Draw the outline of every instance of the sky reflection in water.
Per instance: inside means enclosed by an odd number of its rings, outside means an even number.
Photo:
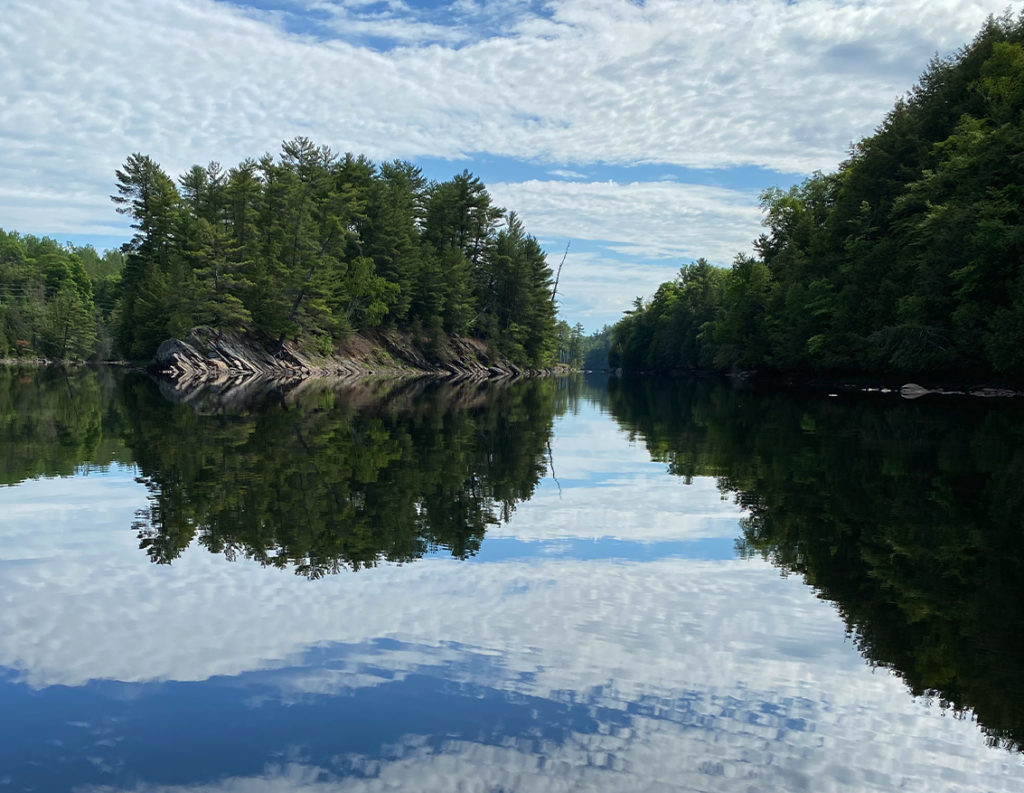
[[[194,545],[170,565],[152,565],[129,526],[148,495],[129,466],[72,478],[30,480],[0,491],[0,779],[13,790],[344,791],[425,790],[533,791],[1022,790],[1020,756],[990,747],[970,719],[955,719],[935,704],[911,697],[892,673],[865,665],[834,608],[795,577],[784,578],[765,561],[734,558],[740,509],[706,477],[688,484],[670,475],[592,403],[557,418],[551,449],[558,481],[548,478],[506,524],[489,529],[480,553],[468,564],[437,554],[407,565],[389,565],[312,580],[242,559],[232,562]]]

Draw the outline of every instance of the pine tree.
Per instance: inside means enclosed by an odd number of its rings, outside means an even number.
[[[119,213],[131,215],[136,232],[131,241],[123,246],[126,259],[122,279],[122,295],[117,317],[117,339],[121,350],[131,358],[145,358],[152,354],[161,341],[167,337],[171,310],[168,275],[170,270],[174,227],[179,209],[179,197],[173,183],[154,161],[145,155],[133,154],[116,174],[118,194],[111,197]]]

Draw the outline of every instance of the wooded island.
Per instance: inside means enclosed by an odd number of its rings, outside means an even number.
[[[494,205],[483,183],[466,171],[445,182],[429,182],[415,165],[400,160],[377,164],[359,155],[338,156],[303,137],[284,143],[280,156],[249,159],[225,171],[218,163],[193,167],[174,183],[149,156],[134,153],[116,173],[116,211],[130,216],[135,234],[120,250],[98,255],[94,249],[60,245],[52,240],[0,232],[0,357],[37,356],[62,359],[117,356],[146,361],[167,337],[185,337],[194,326],[243,331],[269,348],[295,338],[326,356],[336,340],[353,331],[384,326],[409,331],[415,343],[427,349],[445,333],[485,339],[490,349],[520,367],[541,368],[577,357],[582,329],[557,321],[554,275],[540,246],[514,214]]]

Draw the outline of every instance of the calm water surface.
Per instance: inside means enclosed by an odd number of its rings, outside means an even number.
[[[0,679],[0,790],[81,791],[891,791],[1024,791],[1024,553],[1024,408],[1012,403],[902,401],[892,396],[827,399],[738,391],[714,382],[544,380],[499,387],[418,384],[317,387],[253,399],[210,393],[173,405],[145,378],[106,371],[0,370]]]

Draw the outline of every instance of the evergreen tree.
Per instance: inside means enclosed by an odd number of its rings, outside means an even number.
[[[196,325],[251,331],[268,343],[282,344],[286,338],[305,338],[325,353],[341,335],[387,323],[439,341],[443,333],[478,334],[511,351],[523,367],[550,362],[554,352],[554,315],[550,297],[550,275],[542,250],[512,215],[499,232],[504,210],[492,205],[484,185],[467,171],[442,184],[427,184],[418,168],[401,160],[378,166],[363,156],[339,156],[303,137],[283,143],[280,156],[248,159],[226,172],[216,163],[193,167],[180,177],[178,190],[148,156],[132,155],[118,174],[117,210],[131,215],[136,234],[128,245],[120,285],[123,294],[113,319],[122,351],[134,358],[148,357],[168,335],[185,335]]]
[[[788,190],[770,189],[761,197],[767,231],[754,243],[760,260],[741,255],[728,275],[711,328],[711,368],[842,373],[896,374],[904,376],[1024,377],[1024,102],[1024,17],[990,19],[972,43],[948,59],[935,59],[912,91],[891,110],[875,134],[859,142],[836,174],[818,174]],[[690,365],[689,348],[710,336],[697,328],[695,309],[667,286],[616,327],[611,356],[627,368],[670,368]],[[681,347],[665,346],[663,328],[675,325],[687,340]]]
[[[152,354],[161,341],[168,337],[171,312],[171,297],[169,286],[173,232],[179,210],[179,196],[172,182],[153,160],[143,154],[132,154],[116,175],[118,194],[111,197],[119,213],[130,215],[135,233],[131,241],[122,248],[126,256],[121,285],[122,291],[116,321],[116,335],[120,347],[129,357],[142,358]]]
[[[380,165],[379,176],[370,192],[367,207],[368,222],[361,234],[364,252],[373,260],[376,272],[388,282],[397,286],[388,314],[393,323],[404,321],[409,315],[423,266],[425,248],[420,235],[426,216],[425,197],[426,181],[420,169],[408,162],[392,161]]]

